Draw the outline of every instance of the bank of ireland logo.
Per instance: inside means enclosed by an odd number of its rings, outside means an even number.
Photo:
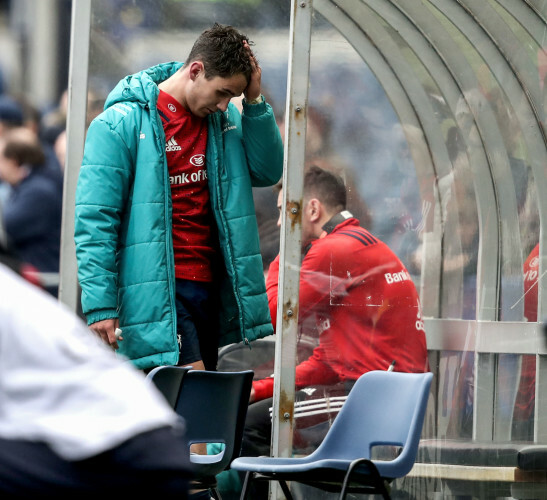
[[[205,164],[205,155],[203,154],[199,154],[192,156],[190,159],[190,163],[195,166],[199,167],[203,167]]]

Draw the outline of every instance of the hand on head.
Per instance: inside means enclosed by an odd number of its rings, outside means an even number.
[[[245,40],[243,44],[248,53],[252,69],[250,80],[248,85],[244,91],[245,98],[250,101],[255,99],[259,97],[261,93],[261,69],[257,60],[250,47],[249,43]]]

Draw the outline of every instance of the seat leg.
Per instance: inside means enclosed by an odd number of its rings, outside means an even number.
[[[279,481],[278,481],[284,494],[286,498],[286,500],[293,500],[292,494],[291,493],[286,482],[286,481],[280,479]]]
[[[339,498],[339,500],[345,500],[350,483],[350,477],[354,469],[357,465],[364,464],[368,466],[371,475],[374,479],[375,487],[378,493],[382,496],[384,500],[391,500],[391,497],[386,487],[383,479],[380,475],[377,468],[371,460],[367,459],[356,459],[349,466],[345,476]]]
[[[241,494],[240,496],[240,500],[246,500],[247,498],[248,493],[251,481],[252,481],[254,474],[253,472],[249,471],[247,471],[244,481]]]
[[[380,489],[382,490],[381,493],[384,499],[385,500],[391,500],[391,496],[388,490],[384,481],[382,481],[382,486]]]

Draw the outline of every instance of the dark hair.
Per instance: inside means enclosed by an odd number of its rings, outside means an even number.
[[[19,165],[28,165],[34,167],[38,167],[44,164],[46,158],[44,151],[38,139],[34,140],[21,134],[13,133],[7,135],[4,143],[3,156],[8,159],[15,161]]]
[[[334,210],[340,211],[345,209],[347,200],[346,189],[343,179],[334,173],[323,169],[315,165],[311,165],[306,171],[304,179],[304,197],[309,199],[313,198],[317,198],[321,203]]]
[[[307,199],[316,198],[322,203],[332,210],[342,211],[346,209],[347,199],[346,187],[342,177],[327,170],[321,168],[315,165],[312,165],[305,170],[303,193]],[[273,186],[273,191],[278,194],[283,188],[282,179]]]
[[[212,28],[205,30],[198,38],[195,42],[185,62],[185,66],[194,61],[200,60],[204,64],[206,78],[210,79],[218,76],[224,78],[230,77],[242,73],[249,82],[252,69],[248,53],[243,44],[244,40],[248,42],[249,46],[254,44],[244,35],[231,26],[227,26],[215,23]]]

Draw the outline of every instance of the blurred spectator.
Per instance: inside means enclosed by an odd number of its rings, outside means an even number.
[[[18,100],[22,107],[24,114],[24,126],[38,136],[45,155],[44,172],[53,180],[61,185],[63,182],[63,173],[53,146],[44,136],[44,128],[42,122],[42,113],[24,97],[20,97]]]
[[[35,119],[32,123],[28,119],[26,124],[35,131],[39,137],[46,156],[45,171],[57,182],[62,186],[64,170],[64,153],[60,147],[66,145],[59,137],[65,134],[66,126],[67,100],[67,92],[65,91],[62,95],[57,106],[51,110],[43,114],[39,113],[34,114]],[[27,114],[31,113],[31,106],[27,104]],[[59,145],[56,144],[59,140]]]
[[[6,134],[6,133],[14,128],[23,126],[24,122],[24,115],[22,107],[19,102],[12,97],[6,94],[0,94],[0,138]],[[5,182],[1,181],[0,184],[0,205],[4,203],[9,194],[9,185]]]
[[[66,159],[67,138],[67,134],[66,130],[63,130],[56,139],[54,143],[54,152],[62,172],[64,172]]]
[[[100,494],[141,496],[152,492],[164,498],[186,499],[190,465],[183,423],[152,385],[147,383],[143,375],[119,359],[74,315],[38,288],[28,283],[4,265],[0,265],[0,380],[0,497],[5,498],[95,498]]]
[[[62,186],[49,176],[44,167],[46,158],[38,137],[31,130],[20,127],[10,131],[0,138],[0,178],[10,186],[10,191],[3,208],[3,221],[9,244],[18,258],[35,266],[40,272],[59,273],[61,219],[62,215]],[[57,295],[57,284],[47,288],[52,295]]]
[[[24,115],[22,107],[15,99],[5,94],[0,95],[0,137],[4,135],[10,129],[23,126],[24,122]]]
[[[89,88],[87,98],[86,121],[86,129],[94,119],[103,111],[105,101],[105,97],[102,97],[96,90]]]
[[[53,146],[58,137],[66,128],[68,101],[68,91],[65,90],[61,96],[57,105],[57,106],[43,114],[41,121],[41,136],[43,140]]]
[[[44,170],[54,181],[62,185],[63,179],[62,172],[56,155],[51,145],[41,137],[42,128],[41,125],[41,114],[38,109],[34,106],[23,96],[14,96],[2,95],[0,98],[0,138],[12,129],[23,127],[40,137],[43,150],[45,155]],[[4,185],[3,191],[0,195],[0,202],[4,201],[7,195],[7,191]]]
[[[4,93],[6,90],[5,72],[3,67],[0,66],[0,95]]]
[[[64,172],[66,156],[67,133],[66,129],[68,106],[68,92],[66,89],[62,94],[56,107],[47,112],[42,116],[40,124],[40,136],[46,145],[46,149],[51,149],[51,154],[55,157],[55,162],[60,170],[61,174],[61,179]],[[105,100],[93,89],[89,89],[88,94],[86,114],[86,129],[92,120],[102,112]]]

